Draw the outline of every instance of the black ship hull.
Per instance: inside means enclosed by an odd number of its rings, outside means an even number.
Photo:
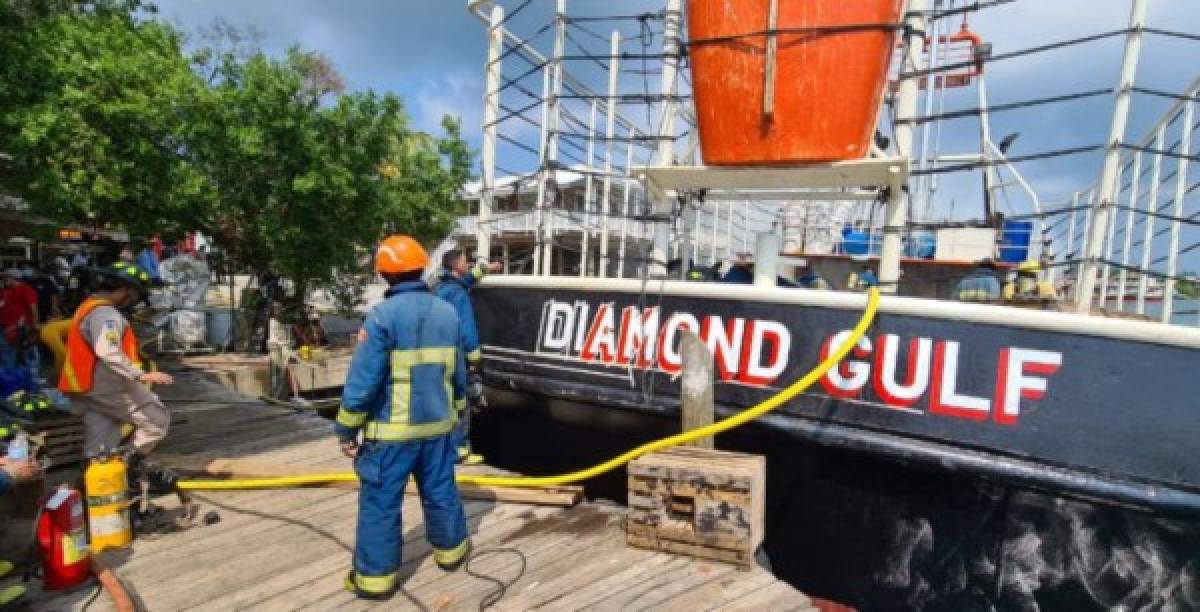
[[[762,453],[769,458],[768,549],[779,573],[806,590],[872,609],[1021,609],[1042,602],[1109,608],[1122,605],[1200,607],[1200,471],[1189,458],[1200,433],[1192,371],[1199,362],[1193,331],[1061,314],[894,298],[886,300],[866,339],[844,363],[806,393],[749,427],[718,438],[718,447]],[[485,374],[491,388],[521,395],[520,406],[537,405],[547,425],[592,432],[595,441],[554,449],[565,465],[585,465],[600,448],[616,450],[677,428],[679,397],[677,346],[681,331],[695,331],[714,351],[719,373],[715,388],[718,417],[738,412],[769,397],[810,370],[859,318],[862,296],[695,284],[505,279],[505,286],[485,285],[474,296],[487,357]],[[555,446],[535,443],[524,455]]]

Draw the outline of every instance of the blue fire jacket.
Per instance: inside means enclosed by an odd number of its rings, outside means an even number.
[[[371,311],[364,324],[363,335],[352,359],[335,428],[339,439],[352,439],[361,430],[365,439],[381,441],[404,441],[430,438],[450,433],[456,425],[459,413],[466,405],[467,372],[463,353],[459,319],[451,305],[433,295],[422,281],[394,284],[385,295],[385,300]]]
[[[441,276],[435,290],[436,295],[452,305],[459,316],[467,362],[477,362],[482,358],[481,343],[477,325],[469,295],[469,292],[485,274],[483,268],[475,268],[465,278],[460,278],[450,273],[446,273]]]

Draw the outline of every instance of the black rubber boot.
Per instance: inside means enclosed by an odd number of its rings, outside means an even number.
[[[132,450],[126,453],[124,457],[127,474],[131,488],[135,487],[138,482],[143,480],[150,484],[151,493],[163,494],[176,492],[176,487],[180,477],[175,471],[168,467],[148,461],[145,455],[138,451]]]
[[[124,453],[122,458],[125,464],[127,476],[131,484],[139,480],[144,469],[145,463],[145,455],[135,449],[130,449]]]

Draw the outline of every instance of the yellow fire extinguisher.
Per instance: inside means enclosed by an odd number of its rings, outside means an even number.
[[[93,553],[112,548],[124,548],[131,543],[133,536],[129,513],[126,467],[124,461],[118,456],[94,458],[89,464],[85,473],[85,484],[91,549]]]

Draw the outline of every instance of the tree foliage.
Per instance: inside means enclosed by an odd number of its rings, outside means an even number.
[[[369,93],[341,96],[325,106],[313,92],[305,69],[311,65],[300,51],[293,49],[284,60],[272,60],[260,54],[243,63],[228,62],[222,69],[222,77],[201,111],[207,119],[199,123],[192,139],[192,155],[211,181],[214,197],[206,227],[241,260],[257,264],[273,264],[274,271],[294,280],[325,282],[335,268],[353,266],[359,245],[376,240],[382,228],[371,224],[376,216],[369,213],[389,206],[388,193],[376,173],[380,162],[388,153],[389,138],[400,126],[399,104],[396,98]]]
[[[0,150],[8,155],[1,180],[6,190],[25,197],[39,212],[58,219],[117,223],[137,232],[185,221],[202,181],[182,156],[184,123],[190,101],[200,94],[199,82],[181,51],[180,38],[174,30],[158,22],[134,20],[125,9],[137,5],[129,2],[59,2],[7,2],[0,10],[7,24],[0,44],[0,138]]]
[[[335,271],[361,269],[362,256],[387,230],[410,233],[427,242],[443,237],[453,222],[460,188],[469,175],[471,156],[454,119],[443,120],[444,136],[436,137],[413,130],[397,97],[367,92],[345,93],[345,82],[325,55],[292,47],[283,58],[271,58],[256,49],[259,34],[218,22],[200,34],[205,46],[185,52],[184,36],[166,24],[148,19],[139,0],[0,0],[0,152],[7,154],[0,166],[0,189],[26,198],[37,212],[63,221],[93,221],[121,225],[138,234],[186,229],[212,234],[236,261],[289,278],[300,288],[332,282]]]

